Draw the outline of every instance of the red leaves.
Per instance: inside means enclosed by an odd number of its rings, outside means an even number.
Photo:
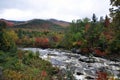
[[[105,19],[104,25],[105,27],[109,27],[110,23],[108,16],[106,16]]]
[[[46,77],[47,75],[46,71],[43,70],[41,73],[42,78],[43,77]]]
[[[106,72],[100,72],[102,71],[98,72],[97,73],[97,79],[95,80],[108,80],[107,76],[108,76]]]
[[[11,27],[15,25],[14,24],[13,22],[6,21],[8,20],[1,19],[0,21],[3,21],[7,24],[5,25]]]
[[[85,27],[85,31],[86,31],[90,28],[90,24],[86,24]]]
[[[82,53],[89,53],[89,49],[87,48],[82,48]]]
[[[38,47],[46,48],[49,47],[49,39],[47,38],[43,38],[37,37],[39,38],[35,38],[35,45]]]
[[[82,43],[82,41],[78,41],[77,40],[76,45],[80,46]]]
[[[107,54],[105,52],[98,49],[95,49],[94,52],[99,56],[103,56]]]

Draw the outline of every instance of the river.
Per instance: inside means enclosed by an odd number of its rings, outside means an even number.
[[[76,79],[77,80],[95,80],[97,76],[96,72],[101,71],[105,71],[116,78],[120,78],[120,62],[116,62],[101,58],[92,56],[91,57],[87,57],[80,54],[77,54],[73,53],[70,51],[58,49],[48,49],[32,48],[22,48],[22,50],[30,50],[34,52],[39,51],[40,55],[41,58],[49,61],[54,65],[52,66],[56,66],[60,68],[61,69],[66,70],[70,70],[73,75]]]

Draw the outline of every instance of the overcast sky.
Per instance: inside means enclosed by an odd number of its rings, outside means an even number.
[[[27,20],[36,18],[39,19],[47,19],[54,18],[59,20],[72,21],[74,19],[81,19],[86,17],[91,18],[93,13],[95,13],[97,17],[108,15],[109,15],[110,2],[109,1],[111,0],[0,0],[0,18],[3,18],[11,20]]]

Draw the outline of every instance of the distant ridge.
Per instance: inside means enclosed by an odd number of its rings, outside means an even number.
[[[13,28],[22,28],[26,29],[24,28],[31,29],[38,29],[45,30],[43,29],[48,30],[66,30],[64,29],[70,25],[70,23],[68,22],[54,19],[46,19],[48,20],[40,19],[35,19],[24,21],[16,21],[12,20],[0,19],[1,20],[6,22],[7,24],[7,26],[9,26]]]
[[[47,20],[55,24],[59,25],[63,27],[68,27],[70,24],[70,22],[68,22],[60,20],[52,19]]]

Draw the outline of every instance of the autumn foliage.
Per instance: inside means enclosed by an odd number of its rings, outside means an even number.
[[[106,72],[99,71],[98,73],[97,71],[97,76],[96,80],[108,80],[108,76]]]
[[[50,46],[49,43],[49,39],[48,38],[38,37],[36,38],[35,39],[35,44],[37,47],[48,48]]]
[[[95,51],[96,55],[101,56],[105,56],[107,54],[105,52],[98,49],[94,49],[94,53]]]
[[[107,15],[105,18],[104,26],[107,27],[111,26],[110,25],[110,21]]]
[[[90,29],[90,24],[86,24],[85,27],[85,31],[88,31],[89,27]]]

